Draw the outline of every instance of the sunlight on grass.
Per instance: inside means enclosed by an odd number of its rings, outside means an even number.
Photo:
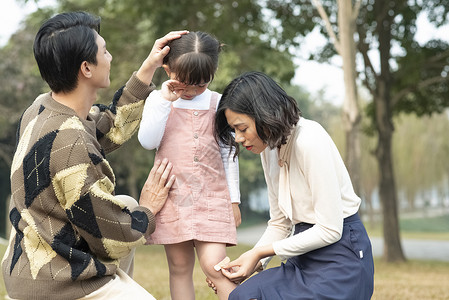
[[[432,299],[449,299],[449,263],[445,262],[437,262],[409,261],[405,263],[397,264],[388,264],[380,259],[375,259],[375,290],[372,299],[383,300],[387,299],[404,300],[408,300],[417,299],[421,300]],[[148,246],[139,248],[136,255],[135,274],[134,278],[157,298],[161,300],[170,299],[169,293],[168,272],[167,264],[163,247],[159,246]],[[194,281],[196,292],[196,298],[201,300],[218,299],[205,282],[205,278],[197,262],[195,267],[194,276]],[[240,254],[249,249],[251,247],[239,245],[239,246],[228,248],[228,255],[233,259],[237,258]],[[268,267],[273,267],[280,264],[280,259],[274,258]]]
[[[419,300],[436,299],[449,299],[449,263],[445,262],[435,262],[409,261],[405,263],[392,264],[388,264],[380,260],[375,260],[375,291],[372,299],[382,300],[387,299],[415,299]]]

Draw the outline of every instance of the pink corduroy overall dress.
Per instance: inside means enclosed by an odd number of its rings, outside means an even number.
[[[223,164],[219,148],[213,136],[213,126],[218,96],[217,92],[212,92],[209,110],[184,109],[172,107],[167,122],[163,138],[156,154],[156,159],[168,158],[173,165],[172,174],[176,174],[176,179],[171,189],[166,203],[162,209],[156,216],[156,229],[147,243],[154,244],[172,244],[190,240],[224,243],[231,245],[237,244],[235,223]]]

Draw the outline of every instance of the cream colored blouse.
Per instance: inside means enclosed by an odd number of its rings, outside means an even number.
[[[342,237],[343,219],[357,213],[361,200],[355,193],[347,170],[336,146],[331,138],[322,126],[316,122],[301,117],[286,145],[282,146],[280,150],[267,148],[261,155],[262,164],[267,184],[270,209],[270,219],[266,230],[255,247],[262,245],[273,244],[274,252],[283,259],[303,254],[307,252],[336,242]],[[314,224],[311,228],[291,237],[291,232],[294,225],[301,222]],[[267,258],[262,263],[267,264]]]

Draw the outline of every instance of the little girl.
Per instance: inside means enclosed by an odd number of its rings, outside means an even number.
[[[236,227],[241,223],[238,205],[240,203],[238,161],[234,159],[228,148],[221,148],[215,140],[213,133],[213,123],[216,110],[221,95],[208,89],[209,83],[213,80],[218,64],[218,56],[221,49],[220,43],[211,35],[201,32],[191,32],[169,43],[170,51],[163,61],[163,67],[170,79],[162,84],[161,90],[152,92],[146,102],[138,135],[138,139],[143,147],[150,150],[157,148],[156,158],[168,158],[173,165],[172,172],[177,178],[171,189],[167,202],[156,218],[156,230],[148,240],[150,244],[164,244],[170,273],[170,289],[172,299],[194,299],[195,295],[192,276],[195,262],[195,248],[203,272],[217,287],[219,299],[227,299],[230,292],[235,288],[235,285],[213,267],[226,256],[226,246],[236,245]]]

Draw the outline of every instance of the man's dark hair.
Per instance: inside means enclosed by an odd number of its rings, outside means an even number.
[[[37,34],[34,43],[34,55],[42,77],[48,84],[52,91],[57,93],[62,92],[66,93],[72,91],[76,88],[78,81],[78,73],[82,62],[86,61],[93,64],[97,63],[96,57],[98,49],[96,42],[97,34],[100,30],[100,18],[85,12],[69,12],[59,14],[49,19],[42,25]]]

